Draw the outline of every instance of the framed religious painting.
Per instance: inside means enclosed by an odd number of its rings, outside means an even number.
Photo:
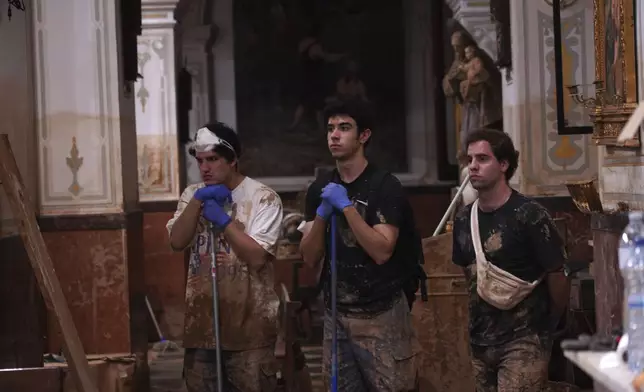
[[[234,49],[234,79],[237,128],[248,159],[242,159],[242,169],[251,176],[261,178],[288,178],[292,180],[313,175],[318,168],[333,164],[327,145],[326,125],[323,120],[324,108],[334,103],[354,102],[372,118],[374,126],[367,154],[377,164],[394,173],[409,173],[408,154],[407,68],[408,64],[404,7],[405,1],[321,0],[234,0],[233,5]]]
[[[640,134],[622,143],[617,141],[617,137],[636,107],[638,99],[637,88],[637,52],[635,42],[635,25],[634,4],[633,0],[594,0],[594,28],[596,67],[595,71],[596,77],[596,104],[591,113],[591,118],[594,123],[593,140],[599,145],[634,147],[640,147]]]

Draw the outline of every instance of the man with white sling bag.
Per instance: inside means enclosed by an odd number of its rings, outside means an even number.
[[[472,187],[478,191],[478,200],[460,210],[455,219],[453,230],[453,262],[463,268],[470,284],[470,337],[473,369],[477,392],[533,392],[545,390],[548,379],[548,367],[554,329],[567,305],[569,297],[569,284],[563,272],[566,255],[563,242],[547,210],[538,203],[511,188],[509,182],[518,167],[518,154],[508,134],[497,130],[481,129],[469,134],[466,140],[468,166]]]

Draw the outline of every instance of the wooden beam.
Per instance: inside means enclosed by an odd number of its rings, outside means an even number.
[[[0,134],[0,180],[5,190],[14,218],[17,222],[22,240],[29,256],[30,262],[48,308],[55,316],[63,336],[64,344],[63,350],[76,384],[80,392],[98,392],[91,379],[88,362],[77,331],[45,243],[36,220],[36,214],[30,197],[23,183],[7,134]]]

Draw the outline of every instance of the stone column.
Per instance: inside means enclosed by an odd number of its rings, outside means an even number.
[[[511,11],[512,47],[512,73],[503,75],[503,106],[504,128],[512,137],[520,154],[519,168],[511,184],[520,191],[532,196],[548,196],[569,195],[563,183],[592,177],[597,174],[596,151],[589,135],[559,136],[557,132],[552,17],[552,7],[543,1],[513,1]],[[579,1],[564,9],[561,14],[564,73],[565,84],[585,84],[594,81],[595,58],[594,53],[593,2]],[[572,125],[590,125],[588,112],[569,98],[565,91],[566,117]]]
[[[33,61],[35,72],[34,84],[36,109],[36,141],[33,155],[38,157],[38,200],[41,217],[39,223],[86,352],[91,353],[133,352],[137,354],[139,369],[146,370],[147,335],[141,247],[142,223],[138,203],[136,142],[134,108],[131,84],[125,81],[123,74],[124,51],[120,28],[120,3],[113,1],[59,0],[55,4],[45,0],[33,0],[29,13],[33,18]],[[63,345],[55,323],[50,316],[48,349],[57,353]]]
[[[180,191],[177,125],[176,84],[174,12],[177,1],[172,0],[163,2],[142,0],[143,28],[142,34],[139,38],[138,51],[139,73],[142,77],[135,83],[136,127],[138,157],[139,199],[143,202],[151,201],[178,200]]]

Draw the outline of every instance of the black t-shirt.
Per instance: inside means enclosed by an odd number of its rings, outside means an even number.
[[[337,228],[336,246],[337,284],[337,312],[357,316],[362,315],[369,317],[388,310],[401,295],[405,276],[401,251],[399,246],[402,242],[400,235],[393,256],[385,264],[377,265],[359,244],[342,213],[337,212],[336,224]],[[400,228],[402,223],[405,198],[402,186],[395,176],[387,174],[378,188],[375,205],[367,207],[369,202],[370,184],[373,174],[377,169],[370,164],[357,179],[350,183],[345,183],[336,175],[333,181],[345,187],[349,198],[366,223],[372,227],[378,224],[387,224]],[[316,181],[309,186],[306,198],[305,219],[310,222],[315,218],[317,209],[321,201],[320,195],[326,183],[320,183]],[[322,281],[326,306],[330,309],[330,279],[331,275],[330,264],[330,223],[327,223],[325,260],[321,277]]]
[[[526,281],[533,281],[543,276],[548,272],[560,268],[567,259],[563,242],[547,210],[537,202],[513,190],[510,199],[495,211],[489,212],[478,211],[480,236],[486,258],[496,266]],[[550,300],[545,277],[532,293],[514,308],[509,310],[501,310],[489,304],[479,297],[476,290],[476,263],[470,227],[470,215],[472,203],[459,212],[455,218],[453,232],[453,263],[470,269],[470,339],[472,344],[481,345],[489,345],[500,344],[535,333],[547,333],[552,325],[549,315]]]

